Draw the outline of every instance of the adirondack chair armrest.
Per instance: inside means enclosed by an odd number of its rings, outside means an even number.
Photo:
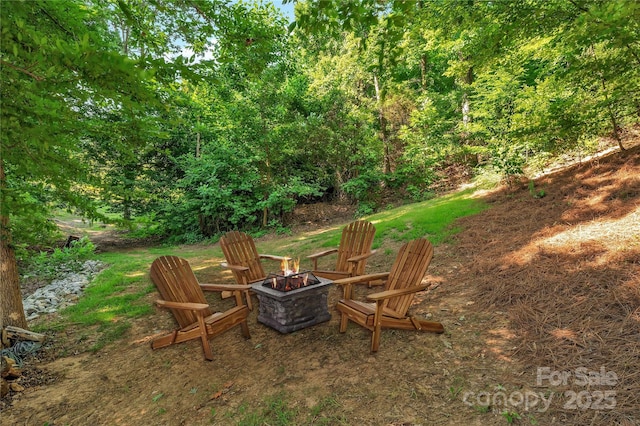
[[[386,278],[389,276],[389,272],[384,272],[380,273],[375,273],[343,278],[333,281],[334,284],[341,285],[353,284],[362,283],[368,283],[369,281],[373,281]]]
[[[307,256],[308,259],[310,259],[314,260],[320,257],[326,256],[330,254],[338,252],[338,249],[336,248],[332,249],[330,249],[320,252],[312,254]]]
[[[264,259],[276,261],[291,260],[291,258],[286,256],[281,256],[266,254],[258,254],[259,258]]]
[[[220,264],[223,268],[231,269],[233,271],[240,272],[244,272],[249,270],[249,268],[244,266],[238,265],[232,265],[225,262],[224,262]]]
[[[218,292],[227,291],[246,291],[251,289],[250,285],[223,284],[217,284],[201,283],[200,286],[203,291],[214,291]]]
[[[380,273],[375,273],[351,277],[347,277],[333,281],[333,283],[343,287],[343,299],[351,299],[353,296],[352,288],[352,284],[369,284],[370,282],[387,278],[389,276],[389,272],[384,272]]]
[[[402,289],[387,290],[382,292],[375,293],[367,295],[367,299],[371,301],[380,301],[394,297],[405,295],[422,291],[428,288],[430,286],[427,284],[425,285],[415,286]]]
[[[377,252],[377,250],[373,250],[361,255],[351,257],[347,259],[348,262],[352,262],[356,263],[368,258],[369,257]]]
[[[155,302],[158,307],[162,308],[187,310],[196,311],[196,312],[205,310],[209,308],[208,304],[199,303],[181,302],[177,302],[161,300],[156,300]]]
[[[312,260],[313,268],[312,266],[313,271],[318,269],[317,263],[318,265],[318,259],[321,257],[329,255],[338,252],[338,248],[334,248],[313,254],[307,256],[307,258]]]

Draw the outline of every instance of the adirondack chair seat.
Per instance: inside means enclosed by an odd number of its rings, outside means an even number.
[[[206,336],[210,338],[214,337],[226,331],[230,328],[241,323],[246,320],[248,313],[248,309],[246,305],[234,307],[224,312],[219,312],[206,316],[202,315],[206,330]],[[197,323],[191,324],[186,327],[176,330],[166,335],[155,338],[152,342],[152,348],[157,349],[198,338],[201,338],[201,324],[199,318]],[[169,302],[161,300],[155,300],[158,307],[174,309],[185,309],[197,312],[201,311],[205,309],[209,309],[209,305],[201,304],[179,304],[174,305]],[[249,337],[248,332],[244,337]],[[207,357],[209,361],[213,357]]]
[[[220,284],[199,284],[188,262],[184,259],[174,256],[161,256],[152,263],[150,276],[162,298],[155,301],[157,306],[171,311],[179,327],[173,331],[154,339],[151,344],[152,350],[200,338],[205,358],[212,361],[213,357],[209,339],[218,335],[236,326],[240,326],[242,334],[246,339],[250,337],[247,321],[249,311],[242,298],[242,292],[247,290],[247,286],[240,286]],[[214,312],[205,298],[203,291],[230,292],[235,296],[236,306],[222,312]]]
[[[312,270],[314,275],[334,280],[364,274],[368,258],[377,251],[371,249],[376,230],[374,226],[371,222],[361,220],[352,222],[343,229],[340,242],[339,247],[325,250],[307,256],[312,262]],[[324,257],[337,253],[336,264],[335,268],[331,270],[321,269],[318,268],[318,260]]]
[[[414,316],[409,317],[400,315],[391,310],[383,308],[381,313],[385,318],[381,328],[409,329],[407,330],[429,331],[439,333],[444,332],[444,328],[441,323],[421,320]],[[353,321],[359,323],[374,332],[376,307],[377,303],[369,303],[353,300],[342,300],[337,307],[340,312],[345,314]],[[373,294],[367,297],[377,295]]]
[[[371,352],[377,352],[380,344],[381,330],[387,328],[424,331],[440,333],[445,332],[442,323],[423,320],[407,314],[409,308],[416,293],[426,290],[429,286],[421,283],[433,255],[433,247],[426,239],[418,239],[408,243],[401,247],[390,272],[371,274],[346,278],[334,281],[336,285],[343,287],[343,298],[337,303],[337,310],[341,313],[340,328],[341,333],[346,332],[349,320],[371,331]],[[385,290],[380,292],[367,295],[367,302],[353,299],[353,285],[379,280],[385,280]]]

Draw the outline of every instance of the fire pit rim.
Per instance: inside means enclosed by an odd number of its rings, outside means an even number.
[[[305,287],[312,287],[316,286],[321,283],[318,277],[310,270],[298,271],[300,272],[286,274],[274,273],[269,273],[266,277],[262,282],[263,287],[267,288],[271,288],[281,292],[289,292]],[[275,287],[271,284],[271,280],[275,279],[278,281],[282,280],[286,283],[287,279],[300,278],[306,275],[309,283],[296,288],[288,289],[282,289]]]
[[[251,285],[252,289],[257,293],[261,293],[277,299],[289,299],[296,295],[296,294],[303,293],[312,289],[317,289],[333,284],[332,280],[326,278],[315,276],[320,282],[316,284],[309,286],[302,287],[297,289],[286,291],[282,291],[271,288],[267,286],[263,286],[263,281],[258,282]]]

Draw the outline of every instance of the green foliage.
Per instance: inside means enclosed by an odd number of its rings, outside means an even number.
[[[81,239],[73,242],[70,247],[56,248],[51,253],[45,252],[40,252],[36,255],[27,251],[20,252],[21,270],[21,274],[24,278],[33,277],[50,282],[62,274],[71,271],[79,271],[86,260],[91,259],[95,257],[95,245],[86,237],[82,237]]]
[[[543,190],[536,190],[535,187],[533,180],[530,180],[528,186],[529,191],[530,195],[534,198],[543,198],[546,194],[547,193]]]
[[[323,398],[311,408],[310,415],[314,418],[321,416],[321,414],[325,413],[325,415],[329,415],[333,409],[341,406],[341,405],[334,395]]]
[[[435,245],[440,244],[459,231],[458,227],[452,226],[456,219],[481,212],[489,207],[479,199],[472,198],[469,192],[464,191],[442,197],[436,198],[418,203],[408,204],[364,217],[364,219],[371,221],[376,226],[376,238],[373,244],[378,248],[381,240],[389,238],[399,241],[407,241],[417,238],[426,237]],[[322,240],[313,243],[322,247],[337,247],[340,241],[342,229],[336,228],[322,234]]]
[[[157,218],[157,214],[153,212],[148,214],[137,216],[134,221],[133,228],[129,234],[130,237],[135,238],[140,238],[142,239],[152,237],[158,237],[164,235],[165,230]]]
[[[49,241],[55,229],[48,213],[54,206],[76,209],[89,218],[109,220],[105,212],[118,212],[118,220],[129,225],[144,217],[136,235],[167,235],[175,241],[198,241],[232,228],[287,228],[287,214],[297,203],[347,197],[358,204],[358,216],[379,211],[383,187],[417,200],[431,197],[429,189],[449,164],[473,167],[482,160],[507,177],[524,173],[532,165],[539,167],[566,150],[586,149],[596,137],[609,134],[615,137],[640,118],[639,3],[622,0],[532,2],[526,9],[513,2],[408,2],[396,0],[347,2],[311,0],[297,5],[296,32],[288,32],[286,21],[271,4],[214,1],[197,3],[178,2],[169,7],[156,2],[7,2],[3,4],[1,40],[2,72],[2,167],[7,177],[1,188],[0,214],[10,217],[16,247]]]
[[[501,413],[501,414],[506,420],[508,424],[512,424],[513,423],[517,420],[521,420],[521,416],[519,413],[506,410]]]
[[[317,185],[306,184],[299,178],[294,176],[289,180],[280,185],[276,186],[269,194],[267,198],[259,204],[259,207],[266,208],[276,215],[281,215],[292,211],[296,204],[298,199],[308,197],[317,197],[323,194]]]
[[[457,399],[458,396],[463,389],[463,387],[461,386],[450,386],[449,389],[448,388],[450,398],[453,400]]]
[[[492,164],[497,171],[506,176],[518,176],[523,174],[523,168],[526,163],[525,157],[518,148],[517,146],[496,146],[492,153]]]
[[[384,175],[379,171],[375,170],[366,170],[357,176],[344,183],[342,186],[343,191],[357,201],[358,205],[358,215],[363,216],[374,212],[378,204]]]
[[[427,200],[432,198],[436,195],[432,191],[411,184],[406,187],[407,192],[410,196],[413,202],[417,202]]]
[[[174,197],[167,199],[164,216],[165,224],[169,232],[175,235],[187,235],[191,233],[199,233],[205,236],[211,236],[229,229],[251,227],[258,219],[261,208],[258,204],[262,198],[262,188],[259,171],[240,151],[222,146],[216,146],[200,157],[185,156],[181,161],[185,172],[184,177],[175,185],[179,191]]]

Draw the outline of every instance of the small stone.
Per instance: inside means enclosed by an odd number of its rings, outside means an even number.
[[[25,388],[19,384],[14,382],[13,382],[9,384],[10,389],[15,392],[21,392],[25,390]]]

